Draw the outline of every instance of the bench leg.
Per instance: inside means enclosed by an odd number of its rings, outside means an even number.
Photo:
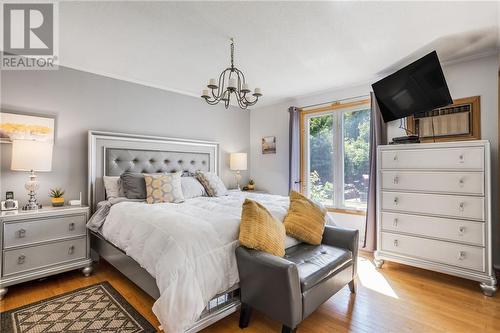
[[[295,333],[297,332],[297,328],[293,328],[293,329],[287,326],[283,325],[282,328],[282,333]]]
[[[348,284],[349,288],[351,292],[352,293],[356,293],[356,286],[355,279],[351,280]]]
[[[240,314],[239,327],[243,329],[244,328],[248,327],[252,312],[252,308],[246,304],[242,303],[241,305]]]

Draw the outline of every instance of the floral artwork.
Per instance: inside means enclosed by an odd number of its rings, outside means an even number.
[[[0,112],[0,142],[11,142],[16,139],[32,140],[50,142],[54,142],[54,131],[55,119],[48,117],[27,115],[4,112]]]

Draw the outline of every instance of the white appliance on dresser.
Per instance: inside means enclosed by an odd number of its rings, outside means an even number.
[[[491,213],[490,145],[486,140],[459,142],[388,145],[378,147],[377,160],[377,248],[375,254],[375,263],[378,268],[382,267],[384,260],[388,260],[478,281],[484,294],[491,297],[496,291],[496,280],[492,264]]]

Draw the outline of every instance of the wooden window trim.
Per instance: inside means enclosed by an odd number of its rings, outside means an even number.
[[[304,145],[305,139],[305,118],[310,115],[322,113],[330,111],[347,109],[371,104],[370,98],[344,103],[335,103],[323,107],[313,108],[303,108],[299,109],[300,114],[299,121],[299,126],[300,164],[300,192],[305,195],[306,191],[306,184],[305,163],[304,155],[305,153]],[[331,212],[335,212],[344,214],[361,215],[367,215],[364,210],[331,207],[326,209]]]

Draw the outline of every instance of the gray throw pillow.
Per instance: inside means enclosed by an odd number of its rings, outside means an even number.
[[[144,174],[140,173],[135,173],[127,171],[120,176],[122,188],[125,196],[129,199],[146,199],[146,185],[145,183]]]

